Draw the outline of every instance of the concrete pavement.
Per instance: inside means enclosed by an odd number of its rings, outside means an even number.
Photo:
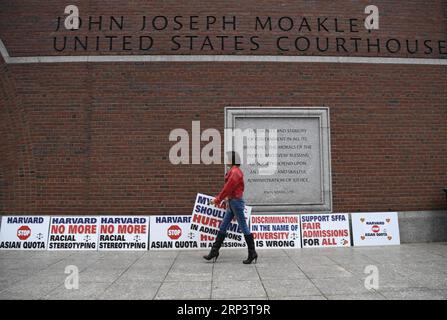
[[[42,252],[0,251],[0,299],[247,299],[251,300],[280,299],[447,299],[447,243],[422,243],[383,247],[363,247],[285,250],[259,250],[258,264],[244,265],[240,262],[246,257],[246,250],[221,250],[221,255],[215,264],[205,261],[200,257],[207,251],[157,251],[135,252]],[[79,289],[66,289],[66,278],[74,275],[65,273],[67,266],[75,266],[79,273]],[[364,285],[373,283],[371,270],[378,271],[378,287],[368,288]]]

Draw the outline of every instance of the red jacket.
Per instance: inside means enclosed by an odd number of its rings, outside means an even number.
[[[230,198],[238,198],[236,199],[242,198],[244,190],[244,184],[243,173],[238,166],[232,166],[225,176],[225,183],[223,188],[219,194],[215,198],[217,204],[221,203],[226,197]]]

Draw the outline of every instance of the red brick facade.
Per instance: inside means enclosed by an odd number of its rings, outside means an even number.
[[[211,128],[224,129],[224,106],[326,106],[330,108],[333,205],[333,212],[446,209],[446,200],[441,188],[447,188],[447,65],[324,63],[188,62],[58,63],[8,64],[0,59],[0,214],[190,214],[196,192],[216,194],[223,180],[223,165],[171,165],[168,156],[173,143],[167,140],[173,128],[191,128],[191,121],[200,119],[202,129]],[[88,31],[85,23],[79,31],[55,31],[58,16],[64,17],[65,1],[49,1],[37,6],[33,1],[0,1],[0,37],[12,57],[26,56],[134,54],[210,54],[368,56],[414,58],[447,58],[447,48],[443,47],[447,38],[447,1],[441,1],[371,1],[249,1],[199,2],[164,1],[132,1],[132,7],[124,1],[78,1],[81,16],[124,16],[125,30]],[[404,47],[407,40],[419,39],[419,44],[431,38],[432,53],[424,46],[418,53],[367,52],[364,48],[357,52],[329,51],[281,52],[274,44],[279,36],[294,38],[300,35],[313,39],[325,36],[332,44],[339,37],[398,39]],[[170,30],[142,33],[138,24],[142,15],[187,16],[237,16],[242,21],[237,31],[207,30]],[[153,34],[156,47],[143,53],[131,44],[131,51],[118,46],[112,50],[54,50],[53,37],[80,36],[128,35],[135,39],[142,35]],[[256,50],[171,50],[170,36],[183,34],[207,35],[244,35],[243,41],[252,36],[259,36],[260,49]],[[294,17],[300,26],[299,17],[306,16],[313,21],[317,16],[339,18],[338,32],[328,23],[329,32],[317,32],[309,21],[312,31],[257,31],[252,28],[255,16]],[[361,23],[365,6],[370,3],[380,8],[380,30],[368,33]],[[346,22],[351,18],[360,19],[354,33]],[[291,20],[283,19],[284,26]]]

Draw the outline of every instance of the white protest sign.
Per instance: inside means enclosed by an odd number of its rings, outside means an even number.
[[[199,234],[190,232],[191,215],[186,216],[150,216],[150,250],[162,250],[195,249],[199,247],[197,240]]]
[[[50,216],[3,216],[0,233],[0,249],[9,250],[47,250],[47,245],[49,224]]]
[[[399,227],[398,222],[398,216],[397,212],[379,212],[375,213],[351,213],[354,246],[360,246],[399,245],[400,243]]]
[[[288,248],[301,248],[300,231],[300,220],[298,215],[252,215],[250,218],[251,222],[250,226],[255,240],[255,244],[257,248],[267,249]]]
[[[100,216],[100,224],[98,248],[100,250],[147,250],[148,248],[149,217],[131,216]]]
[[[75,216],[70,217],[51,217],[50,222],[50,231],[48,243],[48,250],[97,250],[98,235],[99,227],[99,217]]]
[[[332,214],[305,214],[301,215],[301,227],[303,248],[316,247],[346,247],[351,246],[349,222],[349,214]]]
[[[196,199],[191,219],[190,232],[197,235],[200,248],[207,248],[211,247],[219,230],[220,225],[226,211],[226,202],[222,202],[222,206],[215,206],[210,204],[210,202],[214,197],[198,193]],[[221,248],[237,248],[246,247],[245,239],[239,227],[235,217],[234,217],[227,230],[227,236]],[[246,206],[244,213],[248,226],[252,207]]]

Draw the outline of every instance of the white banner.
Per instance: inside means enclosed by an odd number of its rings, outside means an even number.
[[[186,216],[150,216],[150,244],[149,246],[150,250],[158,250],[197,249],[199,246],[197,240],[199,234],[190,232],[191,215]]]
[[[100,224],[98,248],[100,250],[108,251],[115,250],[148,250],[149,222],[149,217],[133,216],[100,216]]]
[[[0,249],[7,250],[46,250],[47,248],[48,233],[50,216],[3,216],[0,233]]]
[[[210,204],[210,200],[214,197],[198,193],[196,199],[191,220],[190,232],[197,235],[197,240],[200,248],[208,248],[212,246],[226,211],[226,202],[222,202],[222,206],[218,207]],[[240,248],[246,247],[245,239],[239,227],[235,217],[227,230],[227,236],[221,248]],[[245,217],[248,225],[252,207],[245,206]]]
[[[98,235],[99,227],[99,217],[83,216],[60,217],[51,217],[48,245],[48,250],[97,250]]]
[[[301,231],[303,248],[318,247],[349,247],[351,244],[349,222],[349,214],[338,214],[332,213],[330,214],[305,214],[301,215]]]
[[[369,246],[392,245],[399,245],[400,243],[399,227],[398,222],[398,216],[397,212],[380,212],[376,213],[351,213],[354,246]]]
[[[251,222],[250,227],[254,237],[256,247],[262,249],[294,248],[301,248],[300,231],[300,220],[298,215],[252,215],[250,218]]]

